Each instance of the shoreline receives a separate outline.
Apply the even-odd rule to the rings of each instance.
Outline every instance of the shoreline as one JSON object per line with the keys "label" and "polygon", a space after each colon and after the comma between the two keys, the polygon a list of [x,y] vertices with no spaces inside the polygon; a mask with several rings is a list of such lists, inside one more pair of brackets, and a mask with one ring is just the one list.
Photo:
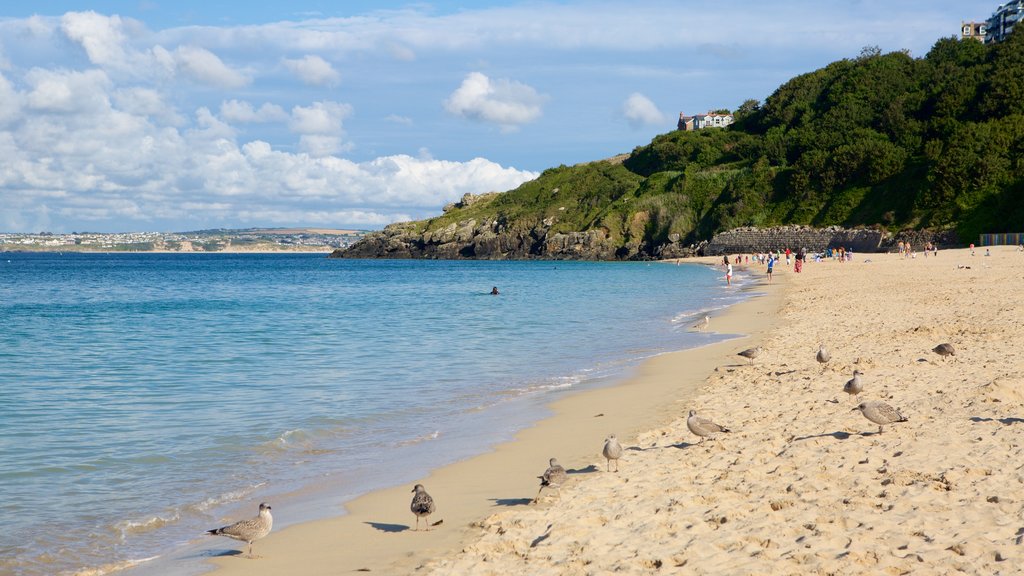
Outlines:
{"label": "shoreline", "polygon": [[[537,506],[528,503],[538,491],[537,475],[542,472],[553,455],[570,471],[570,485],[604,471],[600,448],[607,434],[616,433],[625,447],[634,445],[636,436],[679,417],[686,409],[685,404],[723,362],[735,362],[735,352],[759,341],[774,321],[784,293],[784,280],[770,285],[755,279],[741,289],[761,292],[714,315],[710,331],[738,337],[696,348],[666,353],[646,360],[610,385],[569,393],[545,405],[550,414],[482,454],[433,470],[420,480],[390,488],[376,490],[341,505],[340,516],[291,525],[273,533],[255,546],[262,559],[252,562],[230,556],[211,559],[216,575],[251,574],[334,574],[360,570],[388,573],[410,573],[429,562],[460,550],[478,535],[478,524],[497,511],[549,506],[547,495]],[[443,520],[443,524],[429,531],[412,532],[414,518],[408,510],[411,485],[422,482],[435,499],[438,508],[431,521]],[[686,258],[683,262],[715,266],[715,258]],[[228,555],[233,548],[230,543],[217,544]],[[627,470],[629,450],[620,464]]]}

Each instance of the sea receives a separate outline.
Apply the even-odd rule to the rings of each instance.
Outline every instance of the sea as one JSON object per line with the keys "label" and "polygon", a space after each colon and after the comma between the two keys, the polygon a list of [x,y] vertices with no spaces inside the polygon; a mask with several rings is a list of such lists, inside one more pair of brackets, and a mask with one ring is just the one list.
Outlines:
{"label": "sea", "polygon": [[741,272],[727,288],[721,266],[640,262],[371,260],[327,259],[324,254],[0,253],[0,575],[143,573],[146,566],[161,566],[159,573],[200,574],[212,549],[238,544],[204,536],[205,530],[255,514],[259,501],[272,502],[276,527],[344,513],[344,502],[371,490],[414,481],[433,468],[479,454],[549,414],[544,406],[561,395],[621,381],[642,359],[734,336],[692,330],[697,320],[750,296]]}

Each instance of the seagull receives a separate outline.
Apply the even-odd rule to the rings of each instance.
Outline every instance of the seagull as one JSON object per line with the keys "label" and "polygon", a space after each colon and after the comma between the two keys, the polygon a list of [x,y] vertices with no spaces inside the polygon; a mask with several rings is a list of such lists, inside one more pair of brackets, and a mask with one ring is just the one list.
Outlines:
{"label": "seagull", "polygon": [[701,437],[700,442],[703,442],[704,438],[719,432],[727,433],[731,430],[709,420],[696,415],[696,410],[690,410],[687,419],[687,428],[694,434]]}
{"label": "seagull", "polygon": [[879,425],[879,434],[883,433],[883,426],[888,424],[907,421],[907,418],[900,414],[898,410],[886,403],[881,401],[867,401],[861,403],[851,410],[858,410],[869,420]]}
{"label": "seagull", "polygon": [[698,331],[702,331],[706,330],[709,325],[710,319],[709,315],[705,315],[703,319],[692,327],[698,330]]}
{"label": "seagull", "polygon": [[955,356],[955,351],[952,345],[948,343],[943,343],[934,347],[932,351],[939,355],[943,357],[944,361],[946,356]]}
{"label": "seagull", "polygon": [[859,370],[855,370],[853,374],[853,378],[846,382],[842,390],[852,396],[856,401],[856,397],[863,389],[863,384],[860,377],[863,373]]}
{"label": "seagull", "polygon": [[823,344],[819,344],[819,348],[816,355],[816,360],[823,365],[823,371],[826,365],[830,360],[831,356],[829,351],[825,348]]}
{"label": "seagull", "polygon": [[[414,495],[409,508],[416,517],[416,526],[415,530],[418,530],[418,524],[421,517],[426,518],[435,511],[435,504],[433,499],[425,490],[422,484],[417,484],[413,489]],[[430,529],[429,522],[426,529]]]}
{"label": "seagull", "polygon": [[621,458],[623,450],[615,435],[611,434],[605,441],[602,452],[603,456],[607,459],[607,467],[610,472],[610,463],[612,460],[616,461],[616,472],[618,472],[618,460]]}
{"label": "seagull", "polygon": [[254,518],[241,520],[230,525],[206,531],[211,535],[220,535],[249,543],[249,557],[253,559],[252,548],[253,542],[266,536],[270,533],[273,521],[270,505],[264,502],[259,505],[258,515]]}
{"label": "seagull", "polygon": [[537,477],[542,481],[537,495],[534,500],[535,504],[539,500],[541,492],[545,487],[554,488],[560,490],[560,486],[567,478],[567,471],[558,463],[556,458],[549,459],[549,466],[542,475]]}
{"label": "seagull", "polygon": [[753,348],[747,349],[740,352],[737,355],[747,358],[750,364],[753,364],[753,360],[762,352],[762,347],[758,346]]}

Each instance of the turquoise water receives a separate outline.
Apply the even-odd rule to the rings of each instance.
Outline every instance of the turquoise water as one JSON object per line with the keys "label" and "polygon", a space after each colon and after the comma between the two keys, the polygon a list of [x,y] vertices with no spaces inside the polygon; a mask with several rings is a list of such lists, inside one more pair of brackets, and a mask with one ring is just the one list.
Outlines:
{"label": "turquoise water", "polygon": [[[340,502],[375,487],[413,480],[430,468],[478,453],[542,415],[536,407],[562,391],[592,386],[620,375],[639,360],[666,351],[706,344],[722,337],[688,330],[698,317],[740,299],[740,290],[724,288],[721,272],[704,266],[632,263],[329,260],[321,255],[133,254],[34,254],[0,253],[0,467],[0,574],[52,574],[175,553],[227,516],[251,516],[259,500],[273,501],[278,524],[341,511]],[[303,514],[289,514],[285,494]]]}

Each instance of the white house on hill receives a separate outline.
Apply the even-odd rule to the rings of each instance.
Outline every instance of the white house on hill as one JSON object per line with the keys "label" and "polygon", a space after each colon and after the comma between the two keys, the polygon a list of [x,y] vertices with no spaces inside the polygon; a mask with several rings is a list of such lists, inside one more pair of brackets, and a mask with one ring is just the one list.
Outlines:
{"label": "white house on hill", "polygon": [[679,130],[697,130],[715,127],[723,127],[727,126],[733,122],[734,118],[732,114],[709,113],[705,114],[700,114],[692,116],[687,116],[683,113],[680,113],[679,120],[677,126]]}

